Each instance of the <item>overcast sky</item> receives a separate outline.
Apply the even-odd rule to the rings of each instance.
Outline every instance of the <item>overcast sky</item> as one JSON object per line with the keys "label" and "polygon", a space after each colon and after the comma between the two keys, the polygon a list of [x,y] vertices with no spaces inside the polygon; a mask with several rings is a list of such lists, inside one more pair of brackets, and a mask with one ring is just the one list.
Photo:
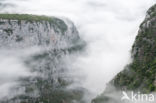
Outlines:
{"label": "overcast sky", "polygon": [[86,81],[84,82],[83,86],[90,89],[90,91],[97,93],[102,92],[107,82],[113,78],[113,76],[123,69],[123,68],[130,60],[130,50],[133,43],[141,22],[142,22],[145,16],[147,9],[151,6],[156,2],[155,0],[15,0],[6,0],[5,3],[12,3],[16,5],[16,7],[8,7],[0,11],[3,12],[18,13],[22,13],[43,14],[53,16],[66,17],[70,19],[74,22],[78,29],[82,38],[88,43],[87,54],[86,56],[82,56],[78,57],[77,62],[74,64],[79,68],[81,68],[86,77]]}

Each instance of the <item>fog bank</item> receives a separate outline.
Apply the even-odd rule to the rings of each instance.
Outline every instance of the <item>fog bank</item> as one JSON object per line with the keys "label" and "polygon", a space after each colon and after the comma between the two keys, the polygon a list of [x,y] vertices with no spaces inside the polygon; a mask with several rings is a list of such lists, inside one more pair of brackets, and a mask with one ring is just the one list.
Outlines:
{"label": "fog bank", "polygon": [[[44,15],[55,16],[62,18],[66,17],[72,20],[76,25],[79,31],[80,35],[87,43],[87,48],[85,54],[78,57],[76,62],[74,63],[75,67],[81,69],[81,72],[85,74],[82,86],[88,89],[96,95],[100,93],[104,90],[106,83],[114,77],[118,72],[122,70],[125,65],[130,61],[130,51],[136,35],[140,24],[143,20],[145,16],[147,9],[156,2],[155,0],[108,0],[52,0],[6,0],[2,2],[6,4],[10,3],[15,6],[10,6],[2,9],[1,12],[18,13],[24,13]],[[15,65],[19,63],[11,63],[16,66],[21,66],[19,65]],[[0,72],[6,72],[0,69]],[[0,66],[3,65],[5,64],[0,64]]]}

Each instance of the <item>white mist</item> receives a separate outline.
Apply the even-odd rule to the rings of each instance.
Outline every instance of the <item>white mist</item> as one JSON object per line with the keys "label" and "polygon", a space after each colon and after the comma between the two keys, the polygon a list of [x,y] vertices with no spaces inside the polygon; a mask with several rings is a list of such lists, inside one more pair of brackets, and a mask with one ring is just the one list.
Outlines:
{"label": "white mist", "polygon": [[15,0],[7,0],[4,2],[12,3],[16,5],[16,7],[3,9],[4,10],[0,12],[21,13],[37,14],[41,15],[41,14],[53,16],[58,16],[61,18],[66,17],[72,20],[76,25],[79,31],[80,35],[87,43],[87,47],[86,54],[78,57],[77,62],[73,64],[78,68],[82,70],[82,72],[85,76],[85,79],[83,81],[82,86],[86,88],[95,95],[99,94],[103,91],[105,87],[107,82],[113,78],[118,72],[122,70],[125,65],[130,61],[130,51],[136,35],[140,24],[144,18],[147,10],[150,6],[155,3],[155,0]]}

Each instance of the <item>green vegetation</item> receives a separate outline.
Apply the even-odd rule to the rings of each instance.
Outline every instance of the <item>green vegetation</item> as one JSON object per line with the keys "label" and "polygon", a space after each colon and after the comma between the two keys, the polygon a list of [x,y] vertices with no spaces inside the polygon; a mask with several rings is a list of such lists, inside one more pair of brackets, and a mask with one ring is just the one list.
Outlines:
{"label": "green vegetation", "polygon": [[48,22],[53,21],[53,18],[52,17],[42,16],[27,14],[0,14],[0,18],[3,19],[17,20],[21,20],[34,21],[50,21]]}
{"label": "green vegetation", "polygon": [[13,30],[8,28],[9,29],[3,29],[3,31],[5,31],[8,35],[9,37],[13,32]]}
{"label": "green vegetation", "polygon": [[[155,92],[156,90],[156,5],[154,5],[147,11],[147,15],[149,15],[148,19],[145,19],[141,25],[140,24],[140,29],[137,36],[134,44],[132,48],[132,55],[133,61],[125,67],[125,69],[116,75],[114,79],[111,82],[110,80],[110,84],[116,87],[116,90],[122,90],[127,91],[131,90],[136,92],[139,91],[143,93],[148,93]],[[107,102],[106,100],[102,100],[103,98],[107,98],[103,95],[106,93],[102,93],[104,94],[97,97],[97,98],[92,101],[95,103],[100,103]]]}
{"label": "green vegetation", "polygon": [[[129,69],[126,69],[118,74],[114,79],[112,82],[116,87],[122,89],[122,87],[123,87],[129,90],[138,90],[147,93],[152,92],[156,90],[156,88],[154,85],[155,78],[156,74],[156,38],[155,32],[156,34],[156,20],[148,22],[144,22],[144,26],[142,25],[140,26],[140,30],[141,30],[136,38],[135,42],[132,48],[132,52],[133,62],[126,67]],[[156,14],[156,11],[150,11],[156,9],[156,5],[155,5],[147,12],[155,12]],[[155,18],[154,16],[153,19]]]}

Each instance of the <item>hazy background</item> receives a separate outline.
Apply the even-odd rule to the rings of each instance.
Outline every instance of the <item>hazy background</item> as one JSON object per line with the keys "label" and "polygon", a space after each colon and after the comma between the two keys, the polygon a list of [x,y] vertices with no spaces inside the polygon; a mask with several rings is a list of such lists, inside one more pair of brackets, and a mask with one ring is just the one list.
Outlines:
{"label": "hazy background", "polygon": [[[156,0],[0,0],[5,6],[1,8],[0,12],[17,13],[41,14],[52,16],[57,16],[61,18],[67,17],[73,21],[77,27],[79,31],[80,35],[87,43],[87,49],[86,54],[81,56],[77,57],[77,61],[73,64],[76,68],[80,69],[85,76],[85,80],[84,78],[82,86],[90,90],[95,95],[100,93],[104,90],[106,83],[114,77],[118,72],[122,70],[125,65],[130,61],[130,51],[141,22],[142,22],[145,16],[147,9],[154,4]],[[3,72],[3,69],[0,69],[0,73]],[[15,65],[15,61],[11,64]],[[21,66],[20,64],[15,66]],[[0,68],[2,67],[0,63]],[[9,67],[5,67],[6,69]],[[0,89],[1,91],[1,84]],[[10,74],[13,75],[15,74]],[[4,77],[5,79],[5,74]]]}

